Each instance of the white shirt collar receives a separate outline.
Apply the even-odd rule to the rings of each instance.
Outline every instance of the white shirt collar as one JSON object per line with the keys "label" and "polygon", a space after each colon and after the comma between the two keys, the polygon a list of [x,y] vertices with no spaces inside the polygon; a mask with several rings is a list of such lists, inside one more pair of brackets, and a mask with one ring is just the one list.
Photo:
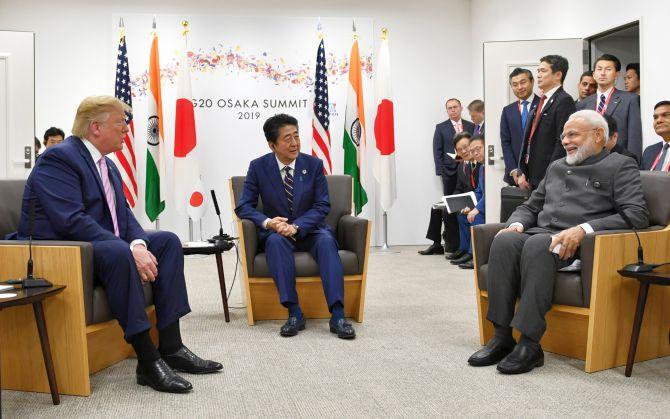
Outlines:
{"label": "white shirt collar", "polygon": [[543,93],[546,97],[545,104],[549,100],[562,85],[560,84],[558,85],[547,92]]}
{"label": "white shirt collar", "polygon": [[523,100],[529,101],[528,102],[529,105],[532,104],[535,98],[535,94],[534,93],[530,93],[532,94],[526,99],[519,99],[518,102],[519,105],[523,105]]}
{"label": "white shirt collar", "polygon": [[96,166],[98,165],[98,162],[103,155],[102,154],[90,141],[85,138],[81,138],[81,140],[89,152]]}
{"label": "white shirt collar", "polygon": [[454,121],[450,119],[450,120],[454,127],[456,127],[458,124],[462,124],[462,118],[457,121]]}
{"label": "white shirt collar", "polygon": [[293,160],[290,164],[286,165],[279,160],[275,154],[276,161],[277,161],[280,173],[281,173],[285,166],[289,166],[293,172],[294,174],[295,172],[295,168],[296,160]]}
{"label": "white shirt collar", "polygon": [[600,96],[603,94],[605,94],[606,98],[611,94],[614,88],[614,86],[611,87],[611,88],[604,92],[602,92],[599,90],[597,90],[597,98],[599,101]]}

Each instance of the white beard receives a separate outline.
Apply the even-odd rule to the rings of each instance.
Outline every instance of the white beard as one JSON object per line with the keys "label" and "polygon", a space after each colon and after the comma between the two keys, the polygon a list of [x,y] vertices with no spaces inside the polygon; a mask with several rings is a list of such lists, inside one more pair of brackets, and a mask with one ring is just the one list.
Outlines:
{"label": "white beard", "polygon": [[569,165],[576,165],[582,163],[586,159],[591,156],[595,154],[594,149],[591,143],[587,143],[577,148],[577,150],[574,154],[566,156],[566,163]]}

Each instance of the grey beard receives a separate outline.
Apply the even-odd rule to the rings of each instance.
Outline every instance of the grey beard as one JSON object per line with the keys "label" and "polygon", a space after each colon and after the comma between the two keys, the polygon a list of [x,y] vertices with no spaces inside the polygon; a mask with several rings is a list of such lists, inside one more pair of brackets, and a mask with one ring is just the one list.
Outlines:
{"label": "grey beard", "polygon": [[575,154],[566,156],[566,163],[569,165],[576,165],[582,163],[585,159],[589,157],[593,154],[591,149],[592,148],[585,144],[578,148]]}

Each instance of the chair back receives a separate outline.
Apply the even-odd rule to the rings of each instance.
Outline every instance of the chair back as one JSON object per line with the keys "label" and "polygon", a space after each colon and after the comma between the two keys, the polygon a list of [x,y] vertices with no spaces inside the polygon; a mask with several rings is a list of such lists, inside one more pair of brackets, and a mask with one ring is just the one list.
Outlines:
{"label": "chair back", "polygon": [[640,171],[643,192],[649,213],[650,221],[650,226],[667,226],[670,222],[670,200],[668,197],[668,191],[670,191],[670,172],[650,171]]}
{"label": "chair back", "polygon": [[0,182],[0,240],[4,240],[5,235],[17,231],[20,218],[22,203],[22,199],[26,183],[26,179],[2,179]]}
{"label": "chair back", "polygon": [[[348,175],[326,175],[330,200],[331,209],[326,218],[326,222],[335,232],[337,229],[337,225],[340,218],[344,215],[351,214],[352,204],[352,178]],[[246,176],[235,176],[231,178],[232,190],[234,201],[237,205],[242,194]],[[262,212],[262,202],[259,196],[259,201],[256,209]]]}

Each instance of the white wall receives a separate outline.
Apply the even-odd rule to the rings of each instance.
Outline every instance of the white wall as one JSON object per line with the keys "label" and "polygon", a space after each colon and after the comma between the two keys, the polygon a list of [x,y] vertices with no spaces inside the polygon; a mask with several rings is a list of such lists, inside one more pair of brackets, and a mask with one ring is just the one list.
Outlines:
{"label": "white wall", "polygon": [[[362,2],[357,0],[325,1],[298,0],[289,3],[264,0],[253,2],[238,0],[224,2],[213,0],[162,0],[136,1],[122,0],[102,5],[87,1],[64,0],[56,2],[44,0],[26,0],[19,2],[0,0],[0,29],[34,31],[36,35],[36,132],[38,136],[52,124],[69,131],[77,105],[83,97],[93,94],[112,94],[115,53],[115,36],[109,23],[113,13],[210,14],[257,16],[349,17],[354,16],[373,18],[377,34],[383,26],[389,27],[396,116],[396,142],[398,185],[398,200],[389,213],[389,240],[391,244],[415,244],[427,242],[424,238],[429,213],[428,208],[440,194],[441,187],[434,171],[432,156],[432,137],[435,124],[445,119],[444,102],[447,97],[460,97],[466,105],[474,96],[470,94],[473,79],[467,64],[470,60],[470,2],[466,0],[421,0],[413,2],[410,8],[403,0],[375,0]],[[205,217],[205,230],[214,232],[217,224],[212,210]],[[183,230],[183,226],[172,226],[162,224],[161,228]],[[368,120],[372,122],[373,112],[369,110]],[[339,146],[339,139],[334,139],[334,146]],[[227,185],[223,184],[216,189],[224,189]]]}
{"label": "white wall", "polygon": [[[539,7],[535,7],[525,1],[515,0],[498,1],[490,0],[471,0],[472,13],[471,24],[473,29],[471,42],[472,58],[472,91],[474,95],[481,94],[483,88],[482,63],[482,43],[489,41],[570,38],[575,37],[586,37],[635,20],[640,20],[641,110],[644,142],[645,146],[659,141],[653,130],[652,123],[653,107],[659,100],[670,99],[670,79],[667,75],[670,64],[670,54],[665,53],[670,45],[670,33],[667,29],[670,3],[662,0],[649,0],[639,1],[634,4],[626,0],[613,0],[606,2],[586,2],[578,0],[564,0]],[[570,71],[576,71],[577,66],[571,66]]]}

